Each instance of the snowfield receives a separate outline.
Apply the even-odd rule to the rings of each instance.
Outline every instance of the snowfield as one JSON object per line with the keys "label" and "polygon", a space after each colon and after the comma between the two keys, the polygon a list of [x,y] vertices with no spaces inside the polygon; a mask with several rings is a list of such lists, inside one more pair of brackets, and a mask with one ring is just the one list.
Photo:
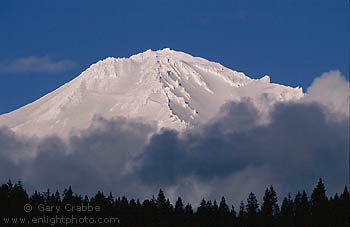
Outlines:
{"label": "snowfield", "polygon": [[221,105],[228,101],[238,101],[244,98],[250,98],[259,110],[266,112],[273,103],[297,100],[304,96],[302,89],[271,83],[268,75],[257,80],[247,77],[244,73],[235,71],[227,68],[218,63],[213,62],[181,52],[166,48],[158,51],[148,50],[142,53],[126,58],[114,58],[110,57],[93,64],[76,78],[36,101],[12,112],[0,116],[0,126],[7,126],[19,134],[41,137],[56,134],[61,137],[65,137],[75,131],[89,127],[94,117],[98,115],[108,119],[121,116],[130,119],[138,119],[146,123],[155,124],[159,129],[165,127],[181,131],[181,130],[207,122],[218,114]]}

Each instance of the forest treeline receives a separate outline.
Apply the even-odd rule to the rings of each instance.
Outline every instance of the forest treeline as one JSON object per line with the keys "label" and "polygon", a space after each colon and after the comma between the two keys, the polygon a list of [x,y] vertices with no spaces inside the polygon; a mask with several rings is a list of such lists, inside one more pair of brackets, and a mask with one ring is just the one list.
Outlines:
{"label": "forest treeline", "polygon": [[[106,195],[100,191],[91,198],[75,194],[70,186],[61,194],[57,191],[53,193],[49,190],[42,192],[35,191],[32,195],[28,194],[20,182],[13,185],[10,181],[0,187],[0,210],[1,226],[108,226],[153,227],[157,226],[172,227],[188,226],[193,227],[208,226],[213,227],[217,226],[224,227],[234,226],[241,227],[270,227],[279,226],[283,227],[302,226],[326,226],[343,227],[350,226],[350,198],[349,191],[346,185],[343,192],[327,198],[325,184],[320,179],[310,196],[304,191],[296,193],[293,197],[289,195],[283,199],[280,206],[273,186],[266,188],[262,203],[259,203],[254,193],[250,193],[246,201],[242,201],[239,207],[229,206],[223,196],[220,201],[202,199],[200,206],[195,208],[189,203],[185,204],[179,196],[174,205],[168,200],[161,189],[157,196],[143,201],[121,197],[114,198],[112,194]],[[62,217],[69,219],[69,223],[62,223]],[[117,218],[118,222],[111,223],[111,218]]]}

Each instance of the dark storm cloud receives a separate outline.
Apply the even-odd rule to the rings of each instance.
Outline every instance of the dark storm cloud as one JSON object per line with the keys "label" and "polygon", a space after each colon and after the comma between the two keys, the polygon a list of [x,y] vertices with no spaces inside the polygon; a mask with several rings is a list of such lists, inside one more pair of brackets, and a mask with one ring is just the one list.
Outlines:
{"label": "dark storm cloud", "polygon": [[234,127],[237,118],[249,125],[255,124],[254,117],[257,113],[252,104],[248,102],[244,103],[233,103],[226,105],[229,110],[227,115],[208,126],[201,133],[191,133],[183,137],[172,131],[167,131],[152,138],[142,157],[143,164],[139,173],[144,182],[152,184],[156,182],[161,185],[170,185],[187,176],[196,176],[202,181],[207,181],[213,178],[224,178],[229,176],[233,173],[242,171],[249,166],[262,167],[267,167],[276,179],[290,186],[298,182],[300,186],[320,177],[326,177],[333,183],[345,185],[347,177],[349,137],[348,121],[335,121],[331,122],[326,120],[325,112],[319,104],[292,103],[276,105],[271,114],[271,123],[267,125],[257,126],[241,131]]}
{"label": "dark storm cloud", "polygon": [[[0,130],[2,140],[0,146],[0,152],[2,156],[0,168],[3,181],[9,178],[14,179],[22,179],[28,186],[35,186],[36,189],[43,190],[48,187],[52,189],[65,187],[71,185],[80,192],[85,193],[91,193],[98,190],[111,191],[116,191],[123,193],[130,191],[130,187],[137,188],[137,183],[130,175],[137,164],[134,159],[142,150],[147,141],[150,134],[154,129],[150,126],[128,121],[124,119],[112,120],[107,120],[100,118],[94,120],[94,126],[85,131],[79,136],[73,136],[67,141],[63,141],[57,137],[51,137],[38,141],[30,139],[19,138],[5,129]],[[14,153],[18,151],[25,150],[28,143],[31,143],[35,154],[21,159],[20,161],[16,161],[11,153]]]}
{"label": "dark storm cloud", "polygon": [[[247,160],[255,161],[251,155],[242,144],[247,142],[247,138],[243,136],[249,128],[256,124],[257,112],[252,104],[244,103],[230,103],[223,106],[223,116],[219,119],[206,126],[200,132],[192,132],[179,136],[177,132],[173,131],[166,131],[160,134],[153,136],[141,158],[143,165],[140,171],[140,175],[144,182],[148,182],[164,184],[171,184],[179,177],[191,175],[198,176],[204,180],[211,178],[213,176],[218,176],[222,177],[233,171],[240,169],[248,165]],[[235,152],[231,151],[238,150]]]}

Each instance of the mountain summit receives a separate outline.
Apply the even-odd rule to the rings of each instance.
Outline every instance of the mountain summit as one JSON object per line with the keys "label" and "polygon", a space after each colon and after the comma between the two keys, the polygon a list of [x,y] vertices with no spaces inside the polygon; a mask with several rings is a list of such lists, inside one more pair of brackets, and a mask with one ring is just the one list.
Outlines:
{"label": "mountain summit", "polygon": [[131,119],[139,119],[147,123],[156,123],[159,128],[166,127],[181,130],[190,126],[204,123],[217,114],[221,105],[228,101],[238,101],[246,97],[251,98],[256,105],[262,107],[273,103],[299,99],[303,96],[302,88],[293,88],[277,84],[270,83],[269,75],[257,80],[247,77],[244,73],[235,71],[227,68],[218,63],[213,62],[181,52],[166,48],[158,51],[148,50],[142,53],[126,58],[116,58],[110,57],[93,64],[76,78],[34,102],[12,112],[0,116],[0,126],[7,126],[17,133],[33,136],[44,136],[54,134],[61,136],[66,136],[74,129],[84,129],[89,127],[94,116],[98,115],[109,118],[121,116]]}

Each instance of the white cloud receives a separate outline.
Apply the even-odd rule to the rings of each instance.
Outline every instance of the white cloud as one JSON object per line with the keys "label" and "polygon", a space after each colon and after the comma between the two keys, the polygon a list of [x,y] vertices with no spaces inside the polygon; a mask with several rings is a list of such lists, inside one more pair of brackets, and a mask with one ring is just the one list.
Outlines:
{"label": "white cloud", "polygon": [[5,62],[0,63],[0,72],[20,73],[27,72],[58,72],[67,70],[73,68],[77,65],[76,63],[70,60],[60,60],[56,61],[47,56],[31,56],[27,57],[24,57],[15,59],[11,61]]}
{"label": "white cloud", "polygon": [[349,83],[344,76],[341,75],[340,71],[330,71],[324,73],[319,77],[314,80],[312,84],[307,90],[307,94],[304,98],[304,101],[309,102],[316,102],[321,104],[327,107],[331,112],[344,114],[345,116],[349,116],[350,90]]}

